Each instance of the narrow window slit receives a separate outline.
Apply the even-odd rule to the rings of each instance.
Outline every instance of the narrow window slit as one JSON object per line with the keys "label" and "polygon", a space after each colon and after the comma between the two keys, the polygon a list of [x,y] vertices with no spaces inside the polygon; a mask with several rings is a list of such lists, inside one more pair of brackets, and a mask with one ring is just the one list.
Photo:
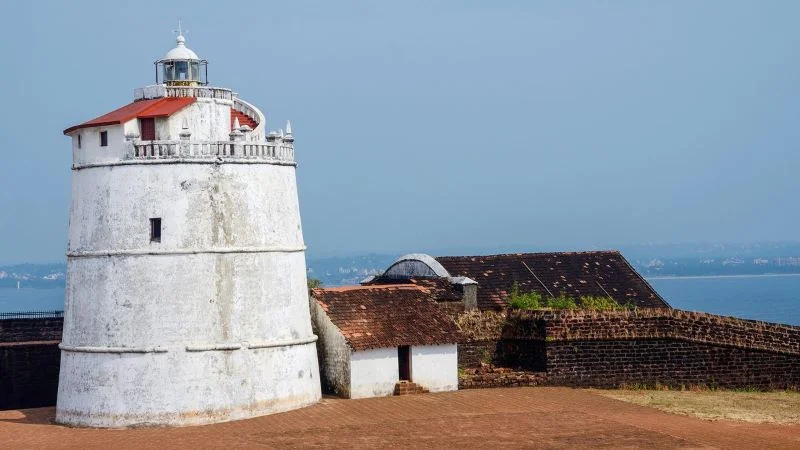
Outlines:
{"label": "narrow window slit", "polygon": [[162,226],[161,222],[161,218],[150,218],[150,242],[161,242],[161,231]]}

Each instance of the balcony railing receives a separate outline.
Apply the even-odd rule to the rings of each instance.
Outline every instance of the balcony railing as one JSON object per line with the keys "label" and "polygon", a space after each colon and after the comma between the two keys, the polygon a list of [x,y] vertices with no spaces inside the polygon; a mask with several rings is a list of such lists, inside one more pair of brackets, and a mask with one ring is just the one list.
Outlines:
{"label": "balcony railing", "polygon": [[233,92],[229,89],[205,86],[177,86],[152,85],[141,88],[134,89],[134,100],[139,100],[169,97],[183,97],[212,98],[233,101],[234,97]]}
{"label": "balcony railing", "polygon": [[238,98],[233,101],[233,109],[245,115],[253,118],[256,122],[261,123],[261,114],[254,108],[248,103]]}
{"label": "balcony railing", "polygon": [[292,145],[280,142],[270,143],[255,143],[243,141],[191,141],[160,140],[156,141],[139,141],[132,143],[128,156],[132,159],[177,159],[181,158],[192,159],[215,159],[221,157],[228,159],[254,159],[271,160],[285,162],[294,162],[294,149]]}

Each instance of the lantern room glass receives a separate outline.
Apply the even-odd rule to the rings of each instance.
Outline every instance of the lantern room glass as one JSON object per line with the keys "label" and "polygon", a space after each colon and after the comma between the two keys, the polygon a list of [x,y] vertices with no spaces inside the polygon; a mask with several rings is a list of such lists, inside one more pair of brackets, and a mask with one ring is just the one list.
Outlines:
{"label": "lantern room glass", "polygon": [[[207,62],[204,60],[164,60],[156,63],[162,66],[160,71],[157,70],[157,77],[156,82],[161,83],[172,84],[195,83],[203,85],[207,85]],[[158,79],[158,75],[161,75],[161,80]]]}

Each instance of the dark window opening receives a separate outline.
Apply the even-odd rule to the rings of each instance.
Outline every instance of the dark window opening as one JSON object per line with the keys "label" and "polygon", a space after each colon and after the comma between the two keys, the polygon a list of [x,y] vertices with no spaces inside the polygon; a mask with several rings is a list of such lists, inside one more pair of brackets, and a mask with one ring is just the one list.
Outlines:
{"label": "dark window opening", "polygon": [[107,131],[101,131],[100,134],[100,146],[104,147],[108,145],[108,138]]}
{"label": "dark window opening", "polygon": [[411,381],[411,361],[410,346],[399,346],[398,349],[399,378],[402,381]]}
{"label": "dark window opening", "polygon": [[161,242],[161,218],[150,218],[150,242]]}
{"label": "dark window opening", "polygon": [[78,134],[77,137],[77,146],[80,150],[81,146],[81,134]]}

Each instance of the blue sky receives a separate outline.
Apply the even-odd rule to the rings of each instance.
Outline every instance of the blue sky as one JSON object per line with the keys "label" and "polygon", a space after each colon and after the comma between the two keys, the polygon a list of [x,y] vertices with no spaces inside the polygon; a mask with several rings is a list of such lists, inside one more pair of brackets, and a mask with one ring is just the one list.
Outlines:
{"label": "blue sky", "polygon": [[264,111],[272,129],[291,119],[297,140],[298,178],[305,239],[312,255],[502,247],[575,249],[653,242],[798,240],[800,137],[800,1],[452,2],[253,2],[232,8],[231,2],[102,2],[16,2],[4,6],[0,23],[0,48],[4,61],[0,77],[4,100],[0,115],[0,262],[62,261],[66,245],[70,183],[70,143],[61,130],[130,102],[133,88],[153,83],[153,62],[173,46],[177,18],[185,22],[188,46],[208,60],[211,83],[232,88]]}

